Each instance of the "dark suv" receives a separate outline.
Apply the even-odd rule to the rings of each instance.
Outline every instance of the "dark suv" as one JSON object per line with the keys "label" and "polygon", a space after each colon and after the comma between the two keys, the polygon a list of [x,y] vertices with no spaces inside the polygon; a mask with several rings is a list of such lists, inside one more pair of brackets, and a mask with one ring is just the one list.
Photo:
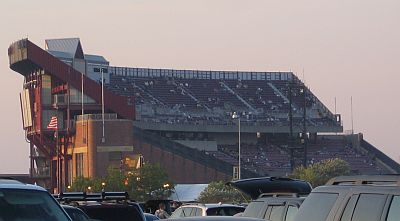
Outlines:
{"label": "dark suv", "polygon": [[24,220],[25,221],[71,221],[69,217],[65,212],[49,193],[43,188],[35,185],[25,184],[15,180],[0,178],[0,221]]}
{"label": "dark suv", "polygon": [[296,221],[331,221],[335,220],[342,221],[396,221],[400,220],[400,175],[366,175],[364,176],[344,176],[331,179],[325,186],[321,186],[314,189],[301,206],[299,211],[295,218]]}
{"label": "dark suv", "polygon": [[116,220],[121,221],[144,221],[146,220],[143,212],[141,208],[138,203],[129,200],[129,195],[125,192],[111,192],[93,193],[75,192],[73,193],[62,193],[58,195],[58,199],[61,203],[66,204],[73,205],[77,207],[87,214],[91,219],[96,219],[104,221],[112,221]]}
{"label": "dark suv", "polygon": [[227,184],[231,185],[252,197],[253,201],[246,208],[242,215],[244,217],[251,217],[274,221],[292,221],[304,199],[310,193],[312,189],[311,185],[305,181],[287,178],[273,177],[266,177],[262,178],[256,178],[232,181]]}

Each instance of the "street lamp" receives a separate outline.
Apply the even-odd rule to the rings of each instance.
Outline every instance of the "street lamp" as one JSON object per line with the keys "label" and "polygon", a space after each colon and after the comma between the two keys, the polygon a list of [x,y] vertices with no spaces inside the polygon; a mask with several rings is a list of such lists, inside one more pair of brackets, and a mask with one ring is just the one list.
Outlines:
{"label": "street lamp", "polygon": [[238,178],[240,181],[241,177],[241,139],[240,132],[241,134],[240,123],[240,118],[239,113],[238,115],[235,111],[232,115],[232,119],[238,119]]}

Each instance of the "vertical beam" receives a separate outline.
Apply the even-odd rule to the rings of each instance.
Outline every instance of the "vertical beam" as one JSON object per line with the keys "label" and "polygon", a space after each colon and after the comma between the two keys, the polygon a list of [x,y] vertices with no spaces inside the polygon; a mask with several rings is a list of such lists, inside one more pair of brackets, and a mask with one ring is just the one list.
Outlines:
{"label": "vertical beam", "polygon": [[34,178],[33,177],[35,173],[34,172],[34,157],[33,153],[34,145],[31,141],[30,143],[30,178]]}
{"label": "vertical beam", "polygon": [[292,80],[290,80],[289,83],[289,120],[289,139],[290,157],[290,163],[291,171],[295,170],[294,169],[294,162],[293,137],[293,121],[292,104]]}

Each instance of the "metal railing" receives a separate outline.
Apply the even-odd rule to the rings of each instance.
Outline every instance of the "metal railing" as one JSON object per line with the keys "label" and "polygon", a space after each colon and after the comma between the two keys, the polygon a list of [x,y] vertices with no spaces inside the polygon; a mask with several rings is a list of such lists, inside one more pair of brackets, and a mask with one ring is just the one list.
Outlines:
{"label": "metal railing", "polygon": [[[67,105],[68,103],[68,94],[55,94],[57,95],[53,95],[53,105],[57,106],[58,105]],[[79,95],[70,95],[70,101],[69,99],[70,104],[81,104],[82,102],[82,98],[81,94],[77,94]],[[92,104],[96,103],[95,101],[90,99],[86,96],[84,96],[84,104]]]}
{"label": "metal railing", "polygon": [[[102,120],[102,114],[86,114],[84,115],[77,115],[76,117],[76,121],[89,120]],[[107,120],[117,120],[118,118],[116,113],[105,113],[104,115],[104,119]]]}

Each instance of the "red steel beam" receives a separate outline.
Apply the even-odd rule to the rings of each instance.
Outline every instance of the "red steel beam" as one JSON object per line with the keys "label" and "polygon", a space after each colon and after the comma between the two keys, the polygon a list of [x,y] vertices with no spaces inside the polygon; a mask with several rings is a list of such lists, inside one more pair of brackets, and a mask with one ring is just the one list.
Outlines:
{"label": "red steel beam", "polygon": [[[68,83],[75,88],[80,91],[82,91],[81,84],[82,78],[82,74],[60,60],[39,47],[30,41],[26,39],[27,55],[27,59],[38,66],[44,69],[48,73]],[[111,110],[115,112],[123,117],[127,119],[134,119],[135,115],[135,110],[134,106],[128,105],[128,97],[119,96],[104,88],[104,104],[106,108]],[[96,102],[101,103],[101,85],[89,78],[84,75],[83,77],[84,85],[84,90],[85,94],[94,99]]]}

